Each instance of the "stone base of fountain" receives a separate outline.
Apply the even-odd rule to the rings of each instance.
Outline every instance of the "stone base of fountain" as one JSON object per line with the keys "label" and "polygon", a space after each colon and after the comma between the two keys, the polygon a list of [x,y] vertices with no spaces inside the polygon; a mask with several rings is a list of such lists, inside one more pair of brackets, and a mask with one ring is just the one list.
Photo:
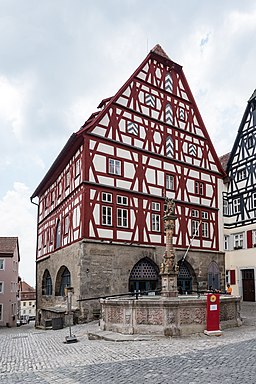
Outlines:
{"label": "stone base of fountain", "polygon": [[[101,299],[102,315],[100,322],[101,330],[111,331],[126,334],[139,334],[143,335],[147,334],[167,336],[184,336],[204,332],[206,328],[206,296],[181,295],[177,297],[149,296],[140,297],[138,300],[129,298],[119,298]],[[220,326],[221,330],[232,327],[236,327],[242,324],[240,313],[240,303],[241,297],[237,296],[232,296],[224,295],[220,297]]]}

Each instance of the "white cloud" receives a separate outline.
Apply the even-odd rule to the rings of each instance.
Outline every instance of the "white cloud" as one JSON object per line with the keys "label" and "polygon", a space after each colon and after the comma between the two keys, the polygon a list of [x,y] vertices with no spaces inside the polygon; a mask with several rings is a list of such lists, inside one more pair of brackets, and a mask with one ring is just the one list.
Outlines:
{"label": "white cloud", "polygon": [[0,236],[19,236],[20,263],[19,274],[23,278],[30,284],[34,286],[35,284],[35,265],[36,243],[36,220],[37,210],[36,206],[31,204],[30,199],[31,192],[27,186],[19,182],[15,182],[13,185],[13,189],[6,192],[5,196],[0,201],[0,224],[1,232]]}

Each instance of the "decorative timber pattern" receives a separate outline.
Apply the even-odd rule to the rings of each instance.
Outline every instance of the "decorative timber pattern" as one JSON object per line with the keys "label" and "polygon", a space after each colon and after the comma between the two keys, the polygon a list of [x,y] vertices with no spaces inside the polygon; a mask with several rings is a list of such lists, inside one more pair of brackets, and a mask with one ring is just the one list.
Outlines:
{"label": "decorative timber pattern", "polygon": [[135,72],[114,96],[100,103],[100,111],[91,115],[78,132],[73,135],[32,197],[39,196],[40,211],[38,229],[39,242],[38,249],[38,258],[46,255],[56,249],[56,244],[62,247],[85,238],[130,244],[165,245],[165,238],[162,218],[164,211],[164,202],[166,197],[175,199],[177,220],[174,238],[174,246],[184,248],[188,246],[196,228],[199,228],[191,247],[209,250],[219,250],[218,232],[220,191],[219,186],[224,174],[193,97],[181,66],[169,59],[160,46],[155,46]]}

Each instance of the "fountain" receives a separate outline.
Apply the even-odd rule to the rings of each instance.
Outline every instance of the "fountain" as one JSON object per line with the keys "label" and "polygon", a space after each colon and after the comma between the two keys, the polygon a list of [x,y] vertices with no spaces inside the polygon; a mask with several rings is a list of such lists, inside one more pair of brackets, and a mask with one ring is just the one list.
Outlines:
{"label": "fountain", "polygon": [[[143,296],[136,299],[136,297],[124,297],[101,299],[102,317],[100,324],[101,330],[113,331],[125,334],[150,334],[166,336],[180,336],[203,332],[206,328],[206,295],[178,295],[177,282],[179,268],[177,264],[173,243],[173,233],[176,219],[175,212],[175,204],[173,199],[166,199],[166,208],[163,220],[165,224],[166,238],[166,247],[160,267],[160,272],[162,287],[160,296]],[[220,299],[220,323],[222,329],[241,325],[240,308],[240,296],[222,295]]]}

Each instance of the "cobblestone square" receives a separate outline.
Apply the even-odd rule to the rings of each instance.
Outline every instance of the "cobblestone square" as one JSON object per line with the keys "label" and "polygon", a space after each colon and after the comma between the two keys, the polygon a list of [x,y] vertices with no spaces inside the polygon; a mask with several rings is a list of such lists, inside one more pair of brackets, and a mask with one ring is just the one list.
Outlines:
{"label": "cobblestone square", "polygon": [[256,321],[255,317],[256,303],[243,303],[242,308],[242,315],[245,323],[242,327],[225,330],[221,337],[209,337],[203,334],[180,338],[160,338],[150,337],[146,340],[129,340],[121,342],[88,339],[88,332],[94,332],[98,330],[97,322],[72,327],[72,333],[76,335],[78,343],[65,344],[65,337],[69,335],[69,329],[53,330],[36,330],[33,323],[16,328],[0,328],[0,384],[33,383],[37,384],[54,383],[70,384],[85,383],[160,383],[247,383],[254,384],[256,380]]}

